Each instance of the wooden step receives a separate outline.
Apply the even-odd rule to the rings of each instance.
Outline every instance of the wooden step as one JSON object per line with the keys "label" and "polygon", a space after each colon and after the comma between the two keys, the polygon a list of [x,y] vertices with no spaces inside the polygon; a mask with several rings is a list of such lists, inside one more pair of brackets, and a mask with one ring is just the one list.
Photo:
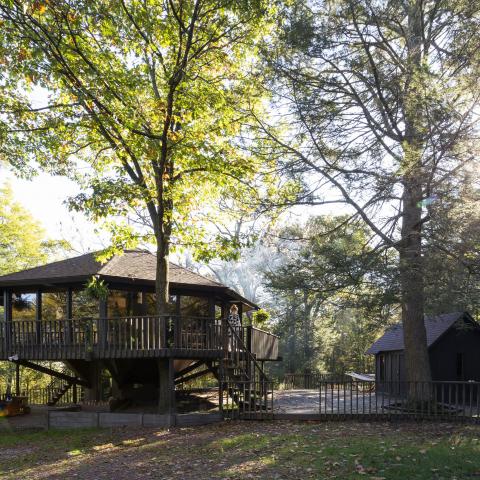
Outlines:
{"label": "wooden step", "polygon": [[58,389],[51,399],[47,404],[49,406],[53,406],[57,404],[58,402],[68,390],[72,387],[73,383],[66,383],[62,388]]}

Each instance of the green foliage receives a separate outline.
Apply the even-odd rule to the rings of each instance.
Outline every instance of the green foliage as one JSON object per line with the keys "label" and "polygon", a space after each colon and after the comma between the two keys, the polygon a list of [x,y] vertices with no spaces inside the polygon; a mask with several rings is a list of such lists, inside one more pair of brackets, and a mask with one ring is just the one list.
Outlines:
{"label": "green foliage", "polygon": [[469,311],[476,319],[480,314],[480,224],[480,192],[473,178],[462,180],[461,188],[449,196],[448,201],[440,203],[436,202],[430,207],[432,219],[426,227],[426,236],[424,261],[426,274],[425,290],[426,298],[426,313],[435,314],[451,311]]}
{"label": "green foliage", "polygon": [[265,327],[268,323],[271,317],[270,313],[267,311],[263,309],[259,309],[259,310],[254,311],[252,317],[252,324],[260,328]]}
{"label": "green foliage", "polygon": [[85,291],[87,295],[91,297],[92,299],[105,300],[108,298],[109,290],[108,286],[103,279],[99,279],[97,276],[93,276],[87,283],[85,287]]}

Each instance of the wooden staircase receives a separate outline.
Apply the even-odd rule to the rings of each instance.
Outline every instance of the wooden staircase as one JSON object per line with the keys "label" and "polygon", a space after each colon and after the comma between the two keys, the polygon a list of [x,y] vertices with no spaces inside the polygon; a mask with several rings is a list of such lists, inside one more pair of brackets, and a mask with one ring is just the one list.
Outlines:
{"label": "wooden staircase", "polygon": [[67,403],[76,403],[81,400],[78,397],[77,383],[75,377],[71,376],[71,371],[67,367],[63,367],[60,373],[64,373],[65,378],[54,377],[51,382],[47,387],[48,397],[47,406],[53,406],[59,403],[72,388],[72,394],[67,397]]}
{"label": "wooden staircase", "polygon": [[51,392],[49,401],[47,403],[48,406],[52,406],[56,405],[69,390],[73,386],[73,382],[58,379],[54,379],[50,385],[49,384],[49,389]]}
{"label": "wooden staircase", "polygon": [[224,356],[218,366],[218,377],[220,384],[222,408],[227,418],[239,418],[256,419],[265,418],[272,415],[273,405],[273,382],[269,380],[255,357],[248,349],[242,334],[244,329],[227,324],[224,349]]}

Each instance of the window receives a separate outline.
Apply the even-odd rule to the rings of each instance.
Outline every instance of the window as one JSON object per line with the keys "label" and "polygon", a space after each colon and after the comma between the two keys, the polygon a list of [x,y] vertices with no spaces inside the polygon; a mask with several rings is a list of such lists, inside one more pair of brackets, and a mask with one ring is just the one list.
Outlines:
{"label": "window", "polygon": [[464,353],[457,353],[456,356],[456,374],[457,380],[463,380],[464,378]]}
{"label": "window", "polygon": [[[146,315],[156,315],[156,295],[152,293],[146,293]],[[173,315],[177,313],[177,295],[170,295],[169,300],[168,309],[168,313]]]}
{"label": "window", "polygon": [[181,295],[180,298],[180,312],[181,316],[186,317],[209,317],[209,301],[207,297],[185,296]]}
{"label": "window", "polygon": [[134,292],[115,290],[110,290],[107,302],[108,306],[108,317],[112,318],[134,316],[140,316],[144,314],[143,295],[141,292]]}
{"label": "window", "polygon": [[79,291],[72,291],[72,318],[81,318],[90,317],[97,318],[99,315],[99,300],[92,298],[84,289]]}
{"label": "window", "polygon": [[36,293],[23,293],[21,294],[13,294],[12,299],[12,320],[30,320],[35,319],[36,315]]}
{"label": "window", "polygon": [[124,317],[128,316],[132,314],[132,306],[131,297],[128,292],[113,290],[109,292],[107,303],[108,301],[108,316],[113,318],[120,317]]}
{"label": "window", "polygon": [[59,320],[67,318],[67,292],[51,292],[49,293],[42,293],[42,320]]}

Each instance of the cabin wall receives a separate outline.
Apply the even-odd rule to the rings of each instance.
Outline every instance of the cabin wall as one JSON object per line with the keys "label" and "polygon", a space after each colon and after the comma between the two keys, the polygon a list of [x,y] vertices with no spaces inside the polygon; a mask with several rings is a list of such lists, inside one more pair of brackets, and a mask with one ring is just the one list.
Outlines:
{"label": "cabin wall", "polygon": [[382,352],[376,355],[375,367],[376,379],[377,382],[392,382],[405,381],[405,376],[404,355],[403,351],[399,350],[398,351]]}
{"label": "cabin wall", "polygon": [[[432,377],[432,381],[466,381],[471,380],[480,381],[480,331],[467,325],[459,328],[452,328],[443,335],[429,350],[429,354]],[[375,376],[379,391],[389,392],[393,388],[390,382],[406,382],[406,376],[403,350],[377,353],[375,360]]]}
{"label": "cabin wall", "polygon": [[438,381],[466,381],[471,380],[480,381],[480,331],[465,326],[458,329],[452,328],[441,337],[430,349],[430,360],[432,375],[432,379]]}
{"label": "cabin wall", "polygon": [[381,392],[399,394],[404,390],[404,385],[402,385],[406,378],[405,369],[404,354],[402,350],[397,351],[381,352],[375,356],[375,376],[377,384],[377,391]]}

